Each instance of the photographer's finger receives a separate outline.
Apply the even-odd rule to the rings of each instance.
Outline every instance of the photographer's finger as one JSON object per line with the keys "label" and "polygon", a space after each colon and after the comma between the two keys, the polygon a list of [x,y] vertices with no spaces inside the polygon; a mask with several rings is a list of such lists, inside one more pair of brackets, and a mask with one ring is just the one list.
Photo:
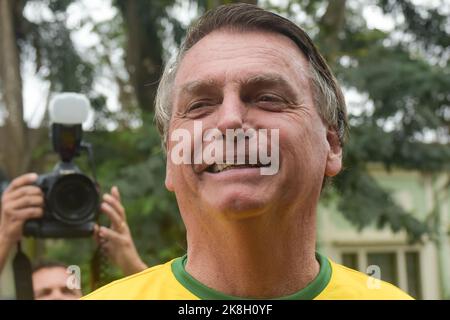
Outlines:
{"label": "photographer's finger", "polygon": [[105,239],[108,243],[110,242],[119,241],[120,239],[120,235],[116,232],[115,231],[108,228],[102,226],[100,229],[99,233],[100,239]]}
{"label": "photographer's finger", "polygon": [[125,210],[119,200],[113,196],[109,194],[105,194],[103,198],[109,205],[113,207],[123,220],[124,218],[125,220]]}
{"label": "photographer's finger", "polygon": [[106,214],[110,220],[113,228],[119,231],[123,230],[124,221],[112,206],[106,202],[102,202],[101,208],[102,212]]}
{"label": "photographer's finger", "polygon": [[30,208],[25,208],[18,210],[16,210],[16,217],[21,220],[26,220],[31,219],[38,218],[42,217],[43,213],[43,209],[38,207],[28,207]]}
{"label": "photographer's finger", "polygon": [[29,173],[20,176],[14,179],[10,184],[5,191],[5,192],[9,192],[10,191],[15,190],[23,186],[28,185],[33,183],[37,180],[38,176],[36,173]]}
{"label": "photographer's finger", "polygon": [[33,196],[43,196],[43,192],[42,191],[39,187],[35,186],[27,185],[29,186],[23,186],[17,189],[12,191],[5,195],[5,198],[9,200],[13,200],[24,197]]}
{"label": "photographer's finger", "polygon": [[10,204],[16,209],[21,209],[31,207],[43,207],[44,203],[44,200],[42,196],[26,196],[15,200],[14,199],[14,203]]}
{"label": "photographer's finger", "polygon": [[120,203],[121,201],[121,196],[119,190],[117,186],[113,186],[111,189],[111,193]]}

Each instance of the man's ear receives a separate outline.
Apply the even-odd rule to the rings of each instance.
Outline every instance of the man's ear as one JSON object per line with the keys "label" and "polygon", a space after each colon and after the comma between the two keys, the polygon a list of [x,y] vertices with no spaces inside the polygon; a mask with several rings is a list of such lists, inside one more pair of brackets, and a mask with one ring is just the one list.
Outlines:
{"label": "man's ear", "polygon": [[337,133],[336,129],[330,126],[329,126],[327,130],[327,136],[326,136],[329,147],[325,172],[325,176],[332,177],[336,175],[341,171],[342,165],[342,148],[340,140]]}
{"label": "man's ear", "polygon": [[168,190],[172,192],[174,192],[173,183],[173,181],[171,173],[171,169],[167,164],[166,168],[166,172],[165,185]]}
{"label": "man's ear", "polygon": [[165,185],[168,190],[172,192],[174,192],[173,183],[172,170],[173,170],[171,161],[169,155],[170,154],[167,154],[166,165],[166,170]]}

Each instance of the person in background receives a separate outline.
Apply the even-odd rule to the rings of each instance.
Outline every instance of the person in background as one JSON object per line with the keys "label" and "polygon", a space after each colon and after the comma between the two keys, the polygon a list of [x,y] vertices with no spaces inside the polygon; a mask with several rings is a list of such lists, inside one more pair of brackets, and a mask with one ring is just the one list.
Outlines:
{"label": "person in background", "polygon": [[[44,199],[41,189],[33,184],[39,175],[32,173],[28,173],[15,178],[2,194],[0,209],[0,274],[10,252],[22,238],[23,225],[27,220],[41,217],[43,213]],[[94,238],[101,247],[113,264],[119,267],[126,276],[143,270],[147,268],[146,264],[142,261],[135,247],[126,219],[126,212],[121,203],[120,194],[117,187],[112,187],[111,192],[103,195],[103,200],[101,204],[101,212],[105,214],[111,222],[110,228],[103,226],[96,225],[94,231]],[[64,297],[71,296],[77,299],[76,295],[57,288],[61,288],[64,279],[63,274],[67,277],[64,268],[64,264],[53,264],[49,266],[45,264],[33,271],[33,285],[36,285],[35,296],[53,296],[53,291],[58,296],[64,293]],[[43,290],[49,294],[42,295]]]}
{"label": "person in background", "polygon": [[67,283],[69,279],[70,273],[67,272],[68,266],[62,263],[56,262],[45,262],[37,265],[33,268],[32,279],[34,295],[34,300],[73,300],[78,299],[83,295],[80,289],[70,287]]}

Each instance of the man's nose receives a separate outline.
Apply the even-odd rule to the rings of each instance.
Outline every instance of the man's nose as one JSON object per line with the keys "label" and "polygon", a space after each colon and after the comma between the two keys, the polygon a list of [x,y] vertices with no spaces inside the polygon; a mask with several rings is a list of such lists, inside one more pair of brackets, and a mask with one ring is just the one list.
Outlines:
{"label": "man's nose", "polygon": [[225,96],[221,106],[220,105],[219,110],[217,124],[217,128],[224,134],[226,134],[226,129],[235,129],[242,128],[244,123],[247,109],[245,105],[237,94],[230,94]]}

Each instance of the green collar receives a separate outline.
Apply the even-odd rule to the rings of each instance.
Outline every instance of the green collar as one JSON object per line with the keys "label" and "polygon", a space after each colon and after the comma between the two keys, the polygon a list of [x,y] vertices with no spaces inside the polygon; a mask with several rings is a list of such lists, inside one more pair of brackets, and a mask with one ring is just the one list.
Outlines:
{"label": "green collar", "polygon": [[[208,300],[243,300],[246,298],[241,298],[236,296],[232,296],[224,294],[206,286],[191,276],[185,269],[185,265],[187,261],[187,255],[175,259],[171,266],[173,274],[180,284],[182,285],[194,295],[201,299]],[[331,276],[331,266],[328,259],[316,252],[316,257],[320,265],[320,271],[314,280],[306,287],[297,292],[287,296],[276,298],[278,300],[311,300],[320,294],[329,283]]]}

